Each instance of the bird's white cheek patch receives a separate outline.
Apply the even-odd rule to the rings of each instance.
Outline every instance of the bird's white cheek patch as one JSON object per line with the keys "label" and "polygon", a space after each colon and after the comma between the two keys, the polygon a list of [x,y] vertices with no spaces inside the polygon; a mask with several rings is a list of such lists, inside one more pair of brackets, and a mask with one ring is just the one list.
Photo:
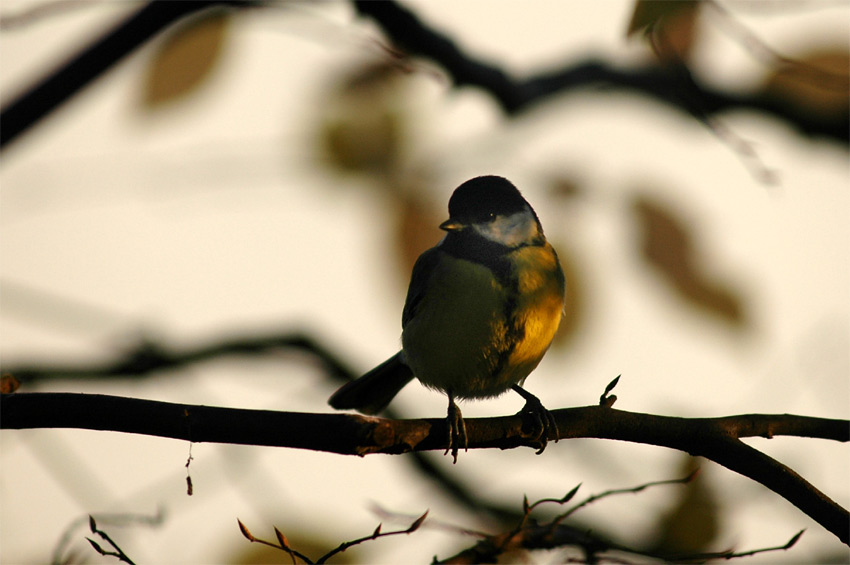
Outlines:
{"label": "bird's white cheek patch", "polygon": [[525,211],[507,216],[497,216],[492,222],[485,224],[474,224],[473,228],[484,237],[488,239],[510,247],[515,247],[533,240],[539,236],[537,223],[529,211]]}

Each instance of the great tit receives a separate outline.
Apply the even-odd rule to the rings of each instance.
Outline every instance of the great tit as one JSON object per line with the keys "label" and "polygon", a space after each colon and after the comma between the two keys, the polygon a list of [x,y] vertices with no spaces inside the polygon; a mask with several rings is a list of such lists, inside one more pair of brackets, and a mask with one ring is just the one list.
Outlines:
{"label": "great tit", "polygon": [[499,176],[479,176],[459,185],[448,202],[449,219],[439,226],[448,233],[437,245],[421,254],[414,266],[402,317],[402,351],[363,375],[339,388],[328,401],[336,409],[355,409],[366,414],[378,414],[413,377],[428,387],[448,394],[448,441],[455,463],[459,447],[467,447],[466,427],[455,399],[497,397],[511,388],[527,401],[520,414],[530,414],[535,426],[534,440],[543,452],[550,432],[558,433],[554,419],[537,398],[520,386],[546,353],[558,327],[564,311],[565,279],[554,248],[548,243],[536,213],[513,184]]}

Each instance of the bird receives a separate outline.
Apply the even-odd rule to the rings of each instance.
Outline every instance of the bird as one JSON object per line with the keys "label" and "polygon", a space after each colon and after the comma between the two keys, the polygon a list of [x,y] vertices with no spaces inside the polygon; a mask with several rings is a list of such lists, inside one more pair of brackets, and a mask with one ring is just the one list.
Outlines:
{"label": "bird", "polygon": [[513,183],[501,176],[487,175],[469,179],[454,190],[448,204],[449,219],[439,225],[446,233],[439,243],[421,254],[414,265],[402,315],[402,350],[360,377],[343,385],[327,401],[335,409],[353,409],[366,414],[380,413],[404,386],[415,378],[427,387],[443,392],[448,396],[446,455],[450,450],[455,464],[459,449],[468,447],[465,421],[455,399],[491,399],[513,389],[527,401],[518,414],[531,416],[533,427],[532,439],[540,454],[545,449],[550,433],[559,434],[555,420],[538,398],[520,386],[544,357],[559,326],[565,307],[565,280],[556,251],[546,239],[537,214]]}

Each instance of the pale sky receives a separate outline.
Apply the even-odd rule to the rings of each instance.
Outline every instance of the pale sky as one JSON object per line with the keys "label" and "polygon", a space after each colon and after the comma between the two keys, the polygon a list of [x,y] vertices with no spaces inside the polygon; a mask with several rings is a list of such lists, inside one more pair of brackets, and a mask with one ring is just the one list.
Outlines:
{"label": "pale sky", "polygon": [[[4,366],[26,361],[109,359],[146,334],[180,347],[236,331],[308,329],[364,372],[397,351],[406,279],[396,264],[396,209],[364,176],[340,175],[322,166],[315,145],[322,101],[335,77],[356,63],[383,56],[373,25],[354,21],[347,4],[302,3],[241,14],[233,21],[220,67],[196,95],[152,114],[139,109],[139,93],[157,44],[144,47],[3,154],[0,176],[0,348]],[[782,180],[775,188],[760,183],[747,162],[702,125],[648,99],[590,90],[558,98],[520,119],[507,121],[489,97],[473,89],[451,90],[429,62],[413,70],[410,101],[413,142],[405,173],[430,179],[438,219],[454,187],[476,174],[501,174],[513,180],[535,207],[552,242],[575,260],[583,282],[586,318],[571,347],[552,350],[526,384],[550,409],[593,404],[611,379],[620,373],[618,409],[671,415],[716,416],[758,412],[846,418],[850,412],[850,197],[846,149],[828,141],[806,139],[774,120],[738,111],[720,119],[736,135],[754,144],[760,162]],[[0,433],[0,563],[45,562],[65,529],[88,513],[167,513],[162,527],[112,528],[136,562],[206,563],[232,561],[249,547],[236,528],[236,516],[258,535],[322,533],[338,542],[369,534],[379,521],[372,506],[415,518],[427,509],[435,522],[485,528],[411,471],[403,456],[349,457],[295,450],[202,444],[192,446],[194,497],[185,496],[187,444],[165,439],[67,429]],[[408,4],[473,51],[520,75],[594,54],[627,66],[646,58],[645,49],[623,37],[632,2],[427,1]],[[490,499],[521,504],[522,497],[559,497],[581,481],[583,495],[681,475],[682,454],[647,446],[585,440],[560,442],[538,457],[530,450],[472,450],[447,469]],[[284,356],[196,365],[141,382],[49,382],[36,390],[101,393],[186,403],[326,413],[333,388],[319,371]],[[740,292],[750,324],[740,331],[684,305],[639,258],[632,204],[642,194],[664,203],[686,220],[708,274]],[[724,520],[716,549],[747,549],[779,544],[806,527],[796,553],[752,558],[751,562],[798,562],[845,550],[836,539],[775,494],[715,465],[705,465],[704,477],[721,496]],[[101,2],[73,8],[16,29],[0,29],[0,94],[3,100],[131,9],[125,3]],[[740,21],[785,55],[848,40],[850,4],[813,2],[813,9],[747,11]],[[850,505],[850,458],[844,445],[818,440],[778,438],[747,442],[786,463],[844,506]],[[764,71],[714,16],[705,19],[694,58],[698,74],[714,85],[756,88]],[[598,504],[580,516],[624,537],[650,535],[654,521],[674,500],[672,492],[660,490]],[[414,536],[383,539],[362,548],[361,558],[379,562],[430,561],[472,544],[471,539],[428,527]],[[392,404],[409,417],[442,417],[446,398],[413,383]],[[512,414],[522,407],[518,397],[464,404],[465,417]],[[546,192],[553,175],[579,184],[584,196],[565,205]],[[77,527],[72,544],[86,559],[99,562]],[[0,17],[40,3],[2,0]]]}

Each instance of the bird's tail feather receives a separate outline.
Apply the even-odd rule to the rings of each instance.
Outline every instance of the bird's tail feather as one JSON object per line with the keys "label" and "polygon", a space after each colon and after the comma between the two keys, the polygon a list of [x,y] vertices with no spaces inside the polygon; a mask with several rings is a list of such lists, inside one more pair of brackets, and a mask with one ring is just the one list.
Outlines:
{"label": "bird's tail feather", "polygon": [[337,409],[353,409],[366,414],[376,414],[383,410],[403,387],[413,379],[413,374],[411,370],[403,361],[401,352],[395,355],[360,377],[344,385],[335,392],[328,401],[331,406]]}

